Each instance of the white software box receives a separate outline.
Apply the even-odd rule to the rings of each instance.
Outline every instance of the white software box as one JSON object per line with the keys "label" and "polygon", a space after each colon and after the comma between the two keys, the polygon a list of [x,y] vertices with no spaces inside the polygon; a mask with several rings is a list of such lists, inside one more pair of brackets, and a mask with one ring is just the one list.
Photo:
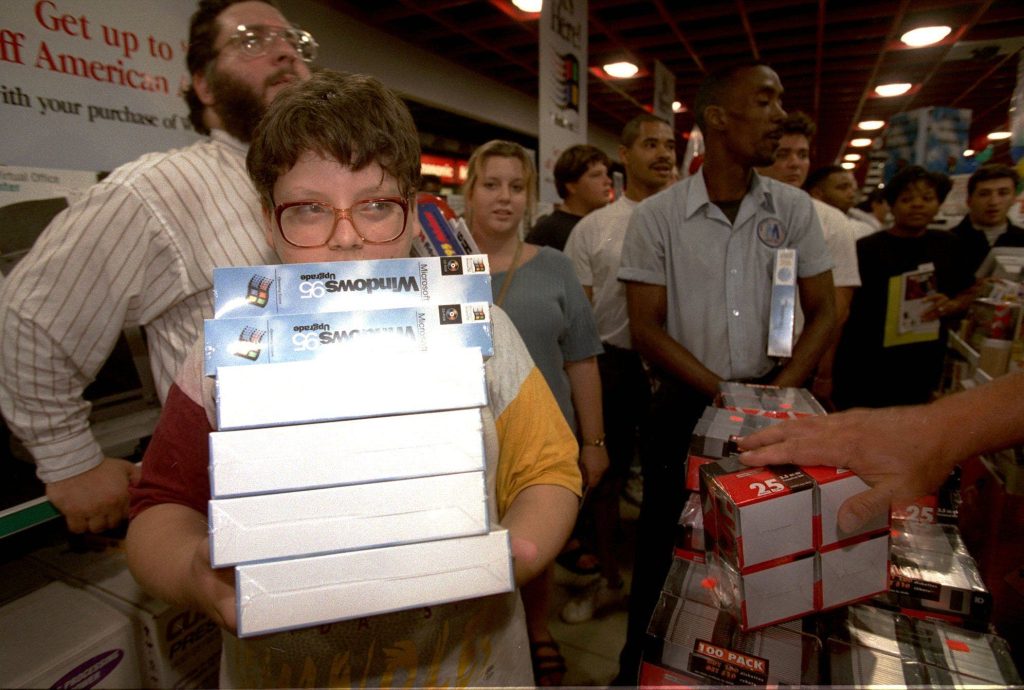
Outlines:
{"label": "white software box", "polygon": [[241,637],[468,599],[512,591],[514,582],[508,532],[499,529],[483,535],[326,555],[309,558],[242,565],[235,570],[238,597],[238,632]]}
{"label": "white software box", "polygon": [[142,680],[135,652],[131,624],[128,618],[84,591],[62,582],[53,582],[0,608],[0,688],[140,688]]}
{"label": "white software box", "polygon": [[210,473],[212,497],[219,498],[242,495],[316,488],[482,470],[484,466],[483,428],[480,408],[300,425],[217,432],[210,434]]}
{"label": "white software box", "polygon": [[83,585],[86,591],[127,616],[131,620],[135,637],[135,648],[143,679],[143,688],[211,688],[217,684],[221,641],[220,629],[208,617],[180,606],[169,604],[146,594],[128,571],[124,551],[115,549],[75,553],[64,547],[51,547],[33,552],[28,560],[36,564],[41,564],[59,576]]}
{"label": "white software box", "polygon": [[209,504],[211,563],[215,567],[272,559],[297,557],[486,533],[489,528],[484,472],[470,472],[457,474],[294,492],[211,500]]}
{"label": "white software box", "polygon": [[440,352],[412,352],[399,355],[368,355],[355,359],[328,363],[317,361],[287,362],[245,367],[221,367],[217,375],[217,402],[218,430],[224,430],[477,407],[488,403],[483,358],[478,347]]}

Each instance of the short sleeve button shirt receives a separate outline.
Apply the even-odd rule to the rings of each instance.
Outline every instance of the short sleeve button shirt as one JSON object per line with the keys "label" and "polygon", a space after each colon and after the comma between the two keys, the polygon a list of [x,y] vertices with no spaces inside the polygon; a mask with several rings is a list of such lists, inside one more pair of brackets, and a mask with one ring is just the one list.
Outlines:
{"label": "short sleeve button shirt", "polygon": [[773,264],[777,248],[796,248],[799,278],[806,278],[830,270],[833,266],[811,198],[801,191],[754,173],[747,193],[742,200],[735,220],[732,224],[718,206],[710,202],[702,173],[697,173],[640,203],[632,216],[623,249],[618,279],[666,286],[667,298],[666,332],[718,376],[728,379],[759,377],[770,371],[775,362],[767,354]]}

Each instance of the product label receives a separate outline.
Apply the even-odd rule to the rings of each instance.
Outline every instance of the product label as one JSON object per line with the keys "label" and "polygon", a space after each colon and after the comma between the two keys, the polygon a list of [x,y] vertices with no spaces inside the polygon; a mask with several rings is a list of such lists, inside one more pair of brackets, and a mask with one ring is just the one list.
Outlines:
{"label": "product label", "polygon": [[766,685],[768,681],[768,659],[737,652],[697,638],[694,645],[694,650],[689,659],[688,670],[724,684],[733,685]]}

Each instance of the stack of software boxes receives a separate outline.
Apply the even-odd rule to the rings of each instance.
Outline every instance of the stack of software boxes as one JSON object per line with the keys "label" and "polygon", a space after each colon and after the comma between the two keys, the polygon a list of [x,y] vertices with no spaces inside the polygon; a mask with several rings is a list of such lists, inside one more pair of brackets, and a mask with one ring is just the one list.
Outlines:
{"label": "stack of software boxes", "polygon": [[206,323],[206,374],[216,376],[217,428],[210,438],[211,500],[209,506],[211,565],[236,567],[239,635],[246,636],[510,591],[514,585],[507,532],[493,527],[486,485],[482,411],[488,401],[483,360],[492,354],[489,272],[485,255],[217,269],[214,276],[216,318]]}
{"label": "stack of software boxes", "polygon": [[[673,564],[649,627],[640,680],[643,685],[819,684],[868,685],[890,680],[901,685],[920,679],[1006,684],[1019,681],[1003,639],[971,632],[929,618],[981,628],[991,603],[954,526],[893,520],[891,545],[887,520],[870,523],[855,534],[840,534],[835,516],[844,499],[866,488],[852,473],[825,467],[750,468],[737,463],[734,438],[783,420],[814,413],[818,406],[806,391],[724,383],[715,408],[708,408],[696,427],[689,447],[687,489],[703,491],[703,511],[696,508],[692,495],[683,510]],[[843,606],[863,599],[875,606]],[[696,543],[706,529],[705,544]],[[829,614],[807,615],[830,609]]]}

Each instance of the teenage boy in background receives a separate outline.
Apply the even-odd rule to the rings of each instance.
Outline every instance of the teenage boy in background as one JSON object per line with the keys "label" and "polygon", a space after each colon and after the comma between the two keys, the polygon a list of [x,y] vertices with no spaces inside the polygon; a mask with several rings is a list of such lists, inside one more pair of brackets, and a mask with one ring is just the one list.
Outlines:
{"label": "teenage boy in background", "polygon": [[575,225],[586,215],[608,204],[611,188],[609,173],[610,160],[604,152],[591,145],[575,145],[565,150],[559,157],[553,171],[557,191],[563,202],[557,205],[552,213],[538,219],[526,238],[526,242],[562,250]]}
{"label": "teenage boy in background", "polygon": [[[206,514],[209,495],[208,436],[214,425],[213,381],[202,374],[202,342],[197,342],[178,374],[143,464],[142,480],[132,491],[132,516],[127,541],[129,564],[138,581],[157,597],[201,610],[225,628],[221,684],[237,687],[312,686],[525,686],[533,684],[523,609],[518,592],[241,640],[231,634],[236,624],[233,569],[211,569]],[[281,94],[257,129],[246,163],[261,200],[266,241],[285,263],[394,258],[409,256],[414,194],[419,180],[420,152],[413,120],[403,103],[374,78],[325,71]],[[493,309],[494,354],[486,364],[489,405],[484,409],[488,486],[493,520],[508,528],[512,538],[516,584],[527,582],[551,562],[572,528],[581,487],[577,443],[551,393],[504,312]],[[324,218],[319,247],[295,239],[300,228],[281,209],[297,201]],[[378,213],[388,203],[388,221],[367,229],[357,209],[369,199]]]}
{"label": "teenage boy in background", "polygon": [[244,168],[246,146],[261,115],[282,87],[306,79],[318,45],[309,33],[293,28],[273,5],[250,0],[202,0],[191,20],[187,64],[192,80],[185,96],[194,130],[211,136],[183,149],[146,155],[115,170],[77,202],[57,216],[6,281],[0,296],[0,404],[12,431],[33,455],[48,499],[64,514],[71,532],[99,531],[116,526],[127,516],[129,483],[137,473],[133,463],[105,456],[89,427],[89,405],[81,395],[111,352],[125,326],[144,325],[158,397],[164,402],[174,374],[191,344],[202,331],[203,319],[212,316],[211,269],[215,266],[266,264],[272,255],[259,233],[261,213]]}
{"label": "teenage boy in background", "polygon": [[961,242],[962,258],[965,268],[973,273],[980,267],[992,247],[997,246],[1024,247],[1024,228],[1013,225],[1008,219],[1008,212],[1016,197],[1020,177],[1015,169],[1004,165],[992,164],[980,167],[968,180],[968,193],[967,197],[968,213],[958,225],[950,230]]}

